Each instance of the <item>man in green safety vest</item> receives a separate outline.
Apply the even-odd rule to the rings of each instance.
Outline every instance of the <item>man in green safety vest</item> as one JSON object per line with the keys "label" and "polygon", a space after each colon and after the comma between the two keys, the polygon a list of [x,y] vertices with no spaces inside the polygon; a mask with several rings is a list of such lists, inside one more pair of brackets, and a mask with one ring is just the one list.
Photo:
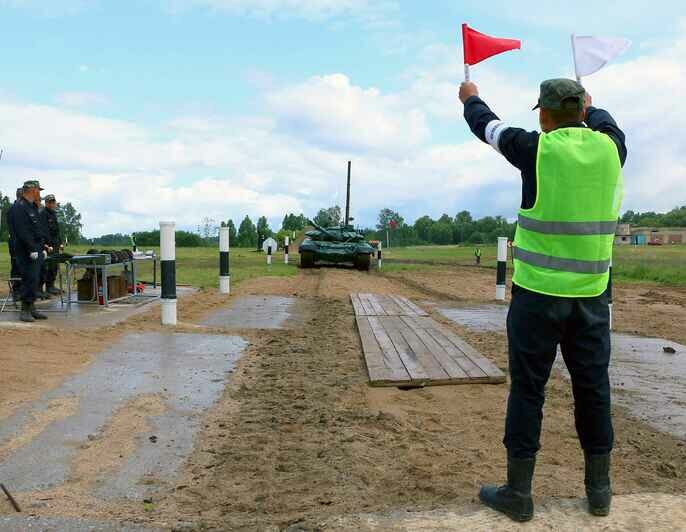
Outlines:
{"label": "man in green safety vest", "polygon": [[534,517],[531,490],[536,454],[539,450],[544,392],[559,346],[571,376],[575,407],[576,428],[585,459],[585,484],[590,513],[601,516],[609,513],[611,498],[609,471],[613,437],[608,369],[610,354],[609,308],[606,294],[615,230],[623,196],[622,168],[627,154],[624,135],[607,111],[593,107],[591,98],[577,81],[565,79],[553,79],[542,82],[537,106],[542,133],[526,131],[503,123],[479,97],[476,85],[465,81],[460,88],[460,99],[464,105],[464,116],[472,131],[522,172],[522,200],[513,250],[514,264],[512,299],[507,320],[510,380],[504,443],[508,456],[507,481],[502,487],[484,486],[479,493],[482,502],[518,521],[526,521]]}

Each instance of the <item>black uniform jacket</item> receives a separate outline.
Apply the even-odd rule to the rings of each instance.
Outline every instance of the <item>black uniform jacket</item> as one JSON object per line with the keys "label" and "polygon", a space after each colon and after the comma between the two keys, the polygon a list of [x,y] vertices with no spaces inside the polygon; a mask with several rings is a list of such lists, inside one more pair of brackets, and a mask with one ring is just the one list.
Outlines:
{"label": "black uniform jacket", "polygon": [[42,226],[38,209],[33,203],[22,198],[13,205],[11,219],[12,226],[10,228],[13,232],[13,239],[15,256],[22,256],[27,257],[33,252],[42,252],[44,243]]}
{"label": "black uniform jacket", "polygon": [[[504,123],[497,123],[501,120],[492,112],[485,102],[477,96],[472,96],[464,103],[464,116],[474,134],[484,142],[489,143],[513,165],[520,170],[522,177],[522,196],[521,207],[525,209],[532,208],[536,202],[537,186],[536,166],[538,149],[539,131],[528,132],[522,128],[510,127]],[[586,125],[579,123],[566,124],[560,127],[587,127],[606,134],[616,143],[621,164],[624,165],[627,155],[627,151],[624,134],[607,111],[589,106],[586,117]]]}
{"label": "black uniform jacket", "polygon": [[47,241],[48,245],[52,246],[57,252],[57,248],[61,245],[61,238],[56,210],[52,210],[46,207],[45,210],[45,214],[47,221]]}

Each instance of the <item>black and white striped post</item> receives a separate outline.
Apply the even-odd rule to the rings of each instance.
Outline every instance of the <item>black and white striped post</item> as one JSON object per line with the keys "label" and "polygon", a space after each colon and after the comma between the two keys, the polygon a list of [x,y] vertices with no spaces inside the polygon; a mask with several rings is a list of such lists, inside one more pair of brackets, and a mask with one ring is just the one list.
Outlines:
{"label": "black and white striped post", "polygon": [[267,248],[267,265],[270,266],[272,265],[272,247],[270,244]]}
{"label": "black and white striped post", "polygon": [[498,237],[497,254],[497,264],[496,287],[496,292],[495,299],[504,302],[506,293],[506,271],[508,247],[508,237]]}
{"label": "black and white striped post", "polygon": [[289,237],[285,235],[284,242],[284,262],[286,265],[289,264]]}
{"label": "black and white striped post", "polygon": [[175,244],[175,222],[160,222],[161,289],[161,319],[162,325],[176,325],[177,319],[176,285]]}
{"label": "black and white striped post", "polygon": [[382,243],[379,241],[377,248],[377,261],[378,269],[381,270],[382,266]]}
{"label": "black and white striped post", "polygon": [[230,294],[230,254],[229,227],[223,225],[220,227],[219,238],[219,279],[220,293],[225,294]]}

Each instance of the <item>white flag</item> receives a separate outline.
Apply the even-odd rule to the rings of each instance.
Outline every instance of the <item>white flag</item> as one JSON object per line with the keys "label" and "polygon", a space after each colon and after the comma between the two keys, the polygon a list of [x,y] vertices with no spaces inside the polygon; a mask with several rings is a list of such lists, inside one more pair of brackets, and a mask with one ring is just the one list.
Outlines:
{"label": "white flag", "polygon": [[590,75],[598,71],[614,58],[623,53],[630,47],[631,41],[624,38],[581,36],[572,35],[572,45],[574,57],[575,69],[577,78]]}

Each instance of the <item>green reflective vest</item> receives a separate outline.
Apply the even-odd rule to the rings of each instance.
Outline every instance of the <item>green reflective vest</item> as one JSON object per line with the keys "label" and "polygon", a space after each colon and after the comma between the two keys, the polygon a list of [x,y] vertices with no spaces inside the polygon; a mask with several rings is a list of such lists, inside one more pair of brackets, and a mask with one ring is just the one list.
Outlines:
{"label": "green reflective vest", "polygon": [[604,293],[608,283],[614,237],[623,195],[623,180],[617,147],[607,135],[585,128],[573,127],[540,134],[537,161],[537,197],[534,207],[520,210],[513,250],[514,266],[513,282],[521,287],[543,294],[566,297],[593,297]]}

